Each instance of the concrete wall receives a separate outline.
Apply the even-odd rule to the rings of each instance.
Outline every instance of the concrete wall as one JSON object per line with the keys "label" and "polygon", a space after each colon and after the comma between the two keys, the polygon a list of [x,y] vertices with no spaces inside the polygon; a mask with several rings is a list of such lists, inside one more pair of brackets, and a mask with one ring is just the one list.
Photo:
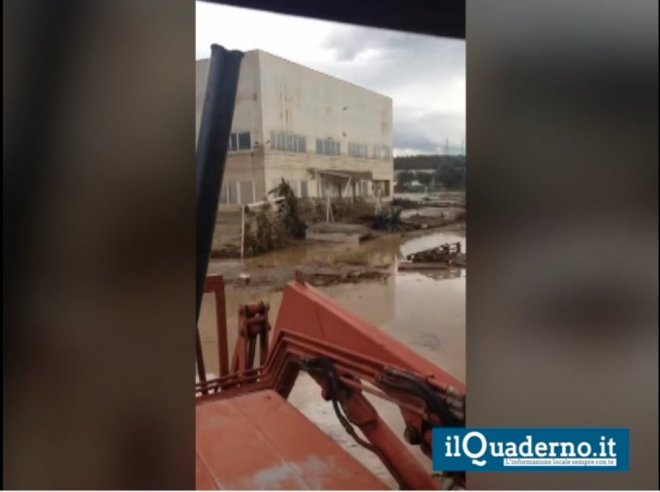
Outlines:
{"label": "concrete wall", "polygon": [[[231,200],[227,187],[242,182],[244,191],[248,181],[253,181],[254,199],[259,201],[282,177],[293,182],[295,190],[300,192],[300,182],[307,182],[307,196],[319,196],[320,186],[311,176],[307,169],[325,169],[372,172],[374,180],[386,181],[391,195],[393,178],[392,141],[392,99],[387,97],[259,50],[246,53],[241,65],[232,132],[250,131],[253,150],[228,153],[221,204]],[[305,153],[280,151],[272,148],[271,132],[289,132],[306,137],[307,149]],[[209,60],[201,60],[196,63],[197,89],[197,112],[196,129],[198,133],[203,104]],[[340,143],[340,156],[317,155],[316,149],[316,138],[331,138]],[[368,145],[368,156],[364,158],[349,156],[349,144],[352,142]],[[390,149],[390,158],[373,158],[374,146],[384,146]]]}
{"label": "concrete wall", "polygon": [[220,207],[216,216],[216,222],[214,230],[212,245],[212,251],[217,252],[222,252],[226,256],[240,256],[241,240],[242,220],[241,205],[226,205]]}
{"label": "concrete wall", "polygon": [[[240,203],[250,203],[264,199],[267,192],[267,181],[265,180],[264,163],[264,152],[262,147],[249,152],[243,152],[229,153],[227,158],[222,192],[220,200],[221,204],[227,203],[227,186],[237,186],[242,187]],[[245,196],[245,184],[241,185],[236,183],[248,183],[253,182],[253,190],[252,195]]]}
{"label": "concrete wall", "polygon": [[257,51],[261,74],[261,88],[263,108],[263,124],[266,135],[271,131],[288,131],[305,135],[312,139],[330,137],[342,141],[342,153],[347,153],[349,140],[371,145],[378,144],[392,145],[392,99],[347,82],[262,51]]}
{"label": "concrete wall", "polygon": [[[228,152],[225,171],[223,187],[220,200],[221,204],[225,204],[228,200],[228,187],[241,187],[240,183],[243,182],[242,190],[245,191],[245,183],[252,182],[253,191],[251,194],[256,202],[265,196],[266,188],[264,177],[264,171],[262,121],[258,54],[255,50],[246,53],[241,63],[234,113],[232,123],[232,132],[251,132],[252,150]],[[196,138],[199,131],[209,68],[209,59],[196,61]]]}
{"label": "concrete wall", "polygon": [[[266,145],[266,182],[269,186],[282,176],[297,181],[308,180],[309,196],[316,196],[317,184],[311,181],[307,172],[307,168],[372,172],[375,180],[388,180],[390,192],[393,179],[392,140],[392,99],[347,82],[262,51],[257,51],[260,65],[263,112],[263,133],[268,143],[272,131],[283,131],[306,136],[308,149],[305,154],[272,150],[272,143]],[[316,150],[316,138],[330,138],[340,142],[341,156],[317,155]],[[358,158],[348,155],[350,141],[368,145],[368,158]],[[386,145],[390,150],[390,159],[373,159],[373,148],[377,145]]]}
{"label": "concrete wall", "polygon": [[[232,132],[241,131],[251,131],[253,145],[263,145],[261,114],[260,92],[258,52],[251,51],[246,53],[241,63],[234,113],[232,123]],[[207,83],[209,64],[209,59],[196,61],[196,136],[198,135]]]}

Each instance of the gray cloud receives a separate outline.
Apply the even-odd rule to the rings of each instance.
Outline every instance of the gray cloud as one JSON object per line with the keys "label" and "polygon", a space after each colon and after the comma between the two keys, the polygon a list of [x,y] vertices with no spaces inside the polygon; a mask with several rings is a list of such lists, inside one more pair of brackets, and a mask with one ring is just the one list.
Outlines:
{"label": "gray cloud", "polygon": [[323,46],[335,50],[339,61],[352,61],[362,52],[369,49],[385,49],[397,51],[413,51],[430,47],[433,39],[422,36],[396,32],[350,26],[343,26],[337,28],[327,37]]}
{"label": "gray cloud", "polygon": [[[456,153],[462,151],[465,134],[465,109],[462,102],[458,105],[447,100],[455,96],[450,91],[460,80],[464,87],[465,73],[465,43],[461,41],[351,26],[339,26],[326,37],[322,46],[335,52],[335,60],[320,64],[321,69],[360,85],[392,97],[394,101],[394,146],[400,152],[405,150],[426,153],[444,151],[449,138],[449,152]],[[367,63],[360,63],[360,56],[373,55]]]}
{"label": "gray cloud", "polygon": [[394,139],[395,153],[433,153],[444,150],[448,137],[452,153],[458,151],[465,136],[465,42],[461,41],[308,19],[201,2],[197,4],[197,39],[198,53],[207,53],[210,43],[215,42],[237,49],[246,50],[258,48],[391,97],[394,105]]}
{"label": "gray cloud", "polygon": [[464,141],[462,136],[464,131],[464,119],[463,115],[448,114],[437,112],[429,112],[418,114],[413,114],[409,111],[403,110],[397,113],[394,125],[394,146],[401,153],[413,152],[424,153],[444,153],[448,144],[449,153],[459,153],[464,150]]}
{"label": "gray cloud", "polygon": [[[379,74],[383,72],[397,80],[410,80],[414,77],[449,79],[458,76],[465,77],[465,42],[420,35],[349,26],[343,26],[335,28],[321,45],[334,51],[338,62],[355,62],[359,55],[370,50],[376,50],[381,53],[380,66],[372,66],[370,72]],[[411,73],[407,69],[415,69],[420,71]],[[399,70],[390,71],[398,66]]]}

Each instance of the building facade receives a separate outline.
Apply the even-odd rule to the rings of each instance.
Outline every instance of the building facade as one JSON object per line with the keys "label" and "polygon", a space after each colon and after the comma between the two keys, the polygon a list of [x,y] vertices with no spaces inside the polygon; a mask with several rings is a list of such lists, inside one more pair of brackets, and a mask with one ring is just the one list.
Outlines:
{"label": "building facade", "polygon": [[[222,204],[251,203],[265,199],[268,192],[285,179],[299,197],[390,197],[393,189],[392,127],[392,99],[260,50],[245,52],[241,66],[221,199]],[[200,60],[196,62],[197,108],[197,132],[200,123],[210,60]]]}

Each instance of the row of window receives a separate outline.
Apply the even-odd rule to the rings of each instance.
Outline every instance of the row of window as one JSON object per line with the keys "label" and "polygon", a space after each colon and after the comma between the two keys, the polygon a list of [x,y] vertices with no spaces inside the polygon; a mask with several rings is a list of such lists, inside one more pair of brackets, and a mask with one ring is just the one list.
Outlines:
{"label": "row of window", "polygon": [[239,204],[237,203],[247,204],[255,202],[255,185],[253,181],[225,181],[223,185],[220,199],[220,203],[225,204]]}
{"label": "row of window", "polygon": [[329,138],[323,139],[316,138],[316,153],[324,155],[339,156],[340,154],[340,142]]}
{"label": "row of window", "polygon": [[[274,150],[299,153],[307,153],[307,136],[296,134],[289,132],[271,132],[270,146]],[[341,152],[341,145],[339,141],[329,138],[316,138],[316,153],[322,155],[339,156]],[[235,132],[230,135],[229,151],[251,150],[252,145],[250,132]],[[368,144],[349,142],[348,147],[348,154],[353,157],[361,158],[365,158],[369,157],[368,150]],[[392,155],[389,147],[385,145],[373,145],[371,158],[382,159],[389,159]]]}
{"label": "row of window", "polygon": [[[255,202],[256,198],[255,191],[255,183],[252,181],[226,181],[223,185],[221,195],[220,203],[225,204],[249,204]],[[308,181],[287,180],[295,195],[300,198],[305,198],[309,197]],[[276,188],[281,182],[281,180],[274,180],[271,184],[271,190]]]}
{"label": "row of window", "polygon": [[[227,181],[223,183],[220,203],[225,204],[248,204],[253,203],[257,200],[256,189],[254,181]],[[352,183],[352,188],[348,192],[348,196],[359,196],[366,197],[371,196],[377,193],[383,196],[389,196],[389,183],[382,181],[369,182],[367,181],[357,181]],[[317,192],[319,197],[336,196],[344,195],[343,186],[336,183],[323,182],[317,184],[318,187]],[[295,195],[300,198],[309,198],[309,182],[304,180],[287,180]],[[270,190],[274,189],[281,183],[281,179],[271,181]]]}
{"label": "row of window", "polygon": [[304,153],[307,151],[306,146],[306,137],[304,136],[286,132],[271,132],[271,148],[274,150],[278,150],[282,151]]}
{"label": "row of window", "polygon": [[[324,139],[316,138],[316,154],[339,156],[341,152],[341,147],[340,142],[329,138]],[[369,157],[367,144],[352,142],[348,142],[348,155],[359,158],[367,158]],[[385,145],[374,145],[371,157],[379,159],[389,159],[391,156],[391,152],[389,147]]]}

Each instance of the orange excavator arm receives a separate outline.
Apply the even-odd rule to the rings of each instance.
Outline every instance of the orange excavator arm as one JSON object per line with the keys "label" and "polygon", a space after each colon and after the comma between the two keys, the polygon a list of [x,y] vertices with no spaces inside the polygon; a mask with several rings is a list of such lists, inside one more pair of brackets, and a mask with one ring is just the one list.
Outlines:
{"label": "orange excavator arm", "polygon": [[[300,372],[305,371],[319,384],[323,398],[331,402],[341,424],[359,444],[374,452],[381,460],[401,487],[416,489],[438,488],[438,483],[380,417],[374,407],[364,396],[368,393],[392,402],[399,407],[405,424],[404,441],[419,446],[428,457],[432,455],[432,428],[437,426],[464,427],[465,385],[376,327],[347,312],[308,284],[300,277],[286,286],[269,346],[268,307],[262,303],[242,307],[239,313],[239,337],[230,374],[197,385],[198,401],[233,398],[253,392],[273,390],[286,399],[290,393]],[[254,368],[254,361],[258,346],[262,365]],[[450,478],[461,487],[464,477],[455,475]],[[221,282],[210,278],[209,285],[223,286]]]}

